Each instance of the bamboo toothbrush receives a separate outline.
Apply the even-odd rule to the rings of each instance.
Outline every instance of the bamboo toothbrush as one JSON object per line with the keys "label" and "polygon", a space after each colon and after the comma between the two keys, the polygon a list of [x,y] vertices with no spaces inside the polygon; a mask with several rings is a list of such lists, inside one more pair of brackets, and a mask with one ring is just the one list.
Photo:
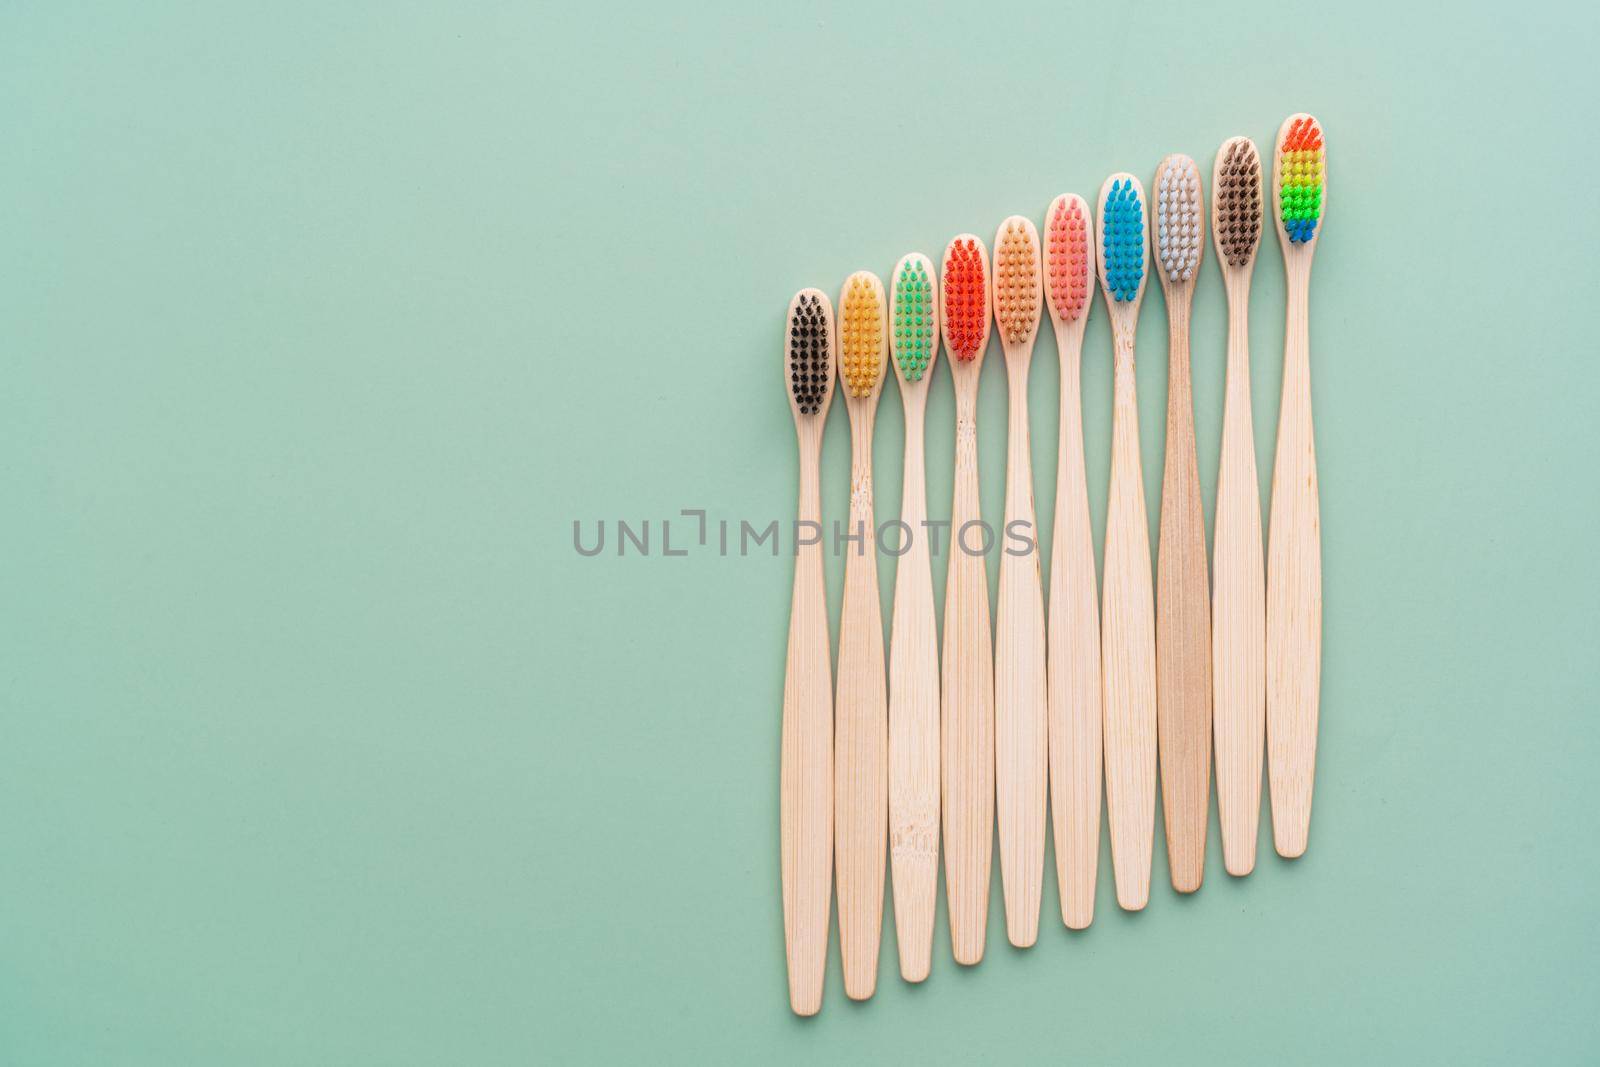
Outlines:
{"label": "bamboo toothbrush", "polygon": [[1154,238],[1156,267],[1167,309],[1169,340],[1168,416],[1157,566],[1157,633],[1158,737],[1164,818],[1171,883],[1177,892],[1195,892],[1203,882],[1210,785],[1211,731],[1211,645],[1209,587],[1204,520],[1196,451],[1189,344],[1190,313],[1204,245],[1204,218],[1198,170],[1192,158],[1171,154],[1159,164],[1154,180],[1156,217]]}
{"label": "bamboo toothbrush", "polygon": [[1286,273],[1287,305],[1283,380],[1268,537],[1266,624],[1267,702],[1267,742],[1275,847],[1281,856],[1300,857],[1307,847],[1314,778],[1320,679],[1321,602],[1320,525],[1310,387],[1308,308],[1309,279],[1325,200],[1325,155],[1321,127],[1311,115],[1297,114],[1285,120],[1278,133],[1274,161],[1274,210]]}
{"label": "bamboo toothbrush", "polygon": [[833,746],[831,658],[820,529],[819,457],[822,437],[834,387],[835,345],[832,307],[826,295],[815,289],[803,289],[791,300],[784,370],[797,431],[799,462],[798,523],[811,523],[818,532],[816,541],[797,542],[783,704],[781,754],[781,856],[786,952],[792,1009],[799,1015],[814,1015],[820,1008],[826,965],[833,857]]}
{"label": "bamboo toothbrush", "polygon": [[1135,177],[1120,172],[1107,179],[1099,195],[1098,265],[1114,341],[1114,397],[1112,455],[1106,524],[1102,621],[1104,770],[1113,864],[1119,905],[1126,910],[1141,910],[1148,901],[1153,831],[1156,760],[1156,669],[1150,548],[1141,469],[1134,358],[1137,317],[1145,286],[1146,230],[1143,189]]}
{"label": "bamboo toothbrush", "polygon": [[1261,516],[1251,406],[1248,331],[1249,291],[1262,225],[1262,188],[1260,159],[1254,142],[1237,136],[1225,142],[1218,151],[1213,170],[1212,229],[1229,308],[1227,376],[1216,505],[1213,575],[1213,626],[1214,736],[1218,803],[1225,870],[1241,877],[1254,869],[1258,833],[1265,720],[1265,595]]}
{"label": "bamboo toothbrush", "polygon": [[835,819],[840,938],[845,993],[853,999],[868,999],[875,990],[882,924],[887,816],[887,702],[881,610],[877,573],[872,478],[872,450],[875,415],[886,370],[886,305],[880,280],[870,272],[858,271],[847,280],[840,297],[838,327],[839,377],[851,428],[852,466],[848,532],[855,550],[847,555],[840,632],[835,733]]}
{"label": "bamboo toothbrush", "polygon": [[1032,221],[1013,215],[1000,224],[994,244],[993,306],[1008,376],[1008,460],[995,644],[995,709],[996,797],[1008,939],[1017,947],[1029,947],[1036,941],[1042,888],[1047,800],[1047,710],[1045,620],[1032,480],[1026,387],[1040,318],[1042,276],[1039,239]]}
{"label": "bamboo toothbrush", "polygon": [[905,416],[905,449],[901,520],[910,540],[896,567],[889,661],[889,827],[896,936],[902,978],[918,983],[929,975],[936,905],[940,797],[939,736],[939,665],[926,517],[926,481],[924,461],[924,415],[929,379],[938,349],[938,295],[934,267],[927,257],[916,253],[902,257],[893,274],[893,307],[890,340]]}
{"label": "bamboo toothbrush", "polygon": [[1063,195],[1051,205],[1045,234],[1046,297],[1058,343],[1061,380],[1057,486],[1049,594],[1047,677],[1048,687],[1050,786],[1057,869],[1063,923],[1070,928],[1083,929],[1092,923],[1098,862],[1101,803],[1102,745],[1099,618],[1096,591],[1096,573],[1083,448],[1080,384],[1082,339],[1090,307],[1094,250],[1087,203],[1077,195]]}
{"label": "bamboo toothbrush", "polygon": [[[955,392],[956,421],[951,540],[944,612],[941,745],[946,882],[953,954],[958,964],[977,964],[985,947],[994,813],[994,681],[986,563],[981,550],[986,544],[981,528],[975,403],[989,331],[990,281],[986,249],[980,238],[963,233],[946,247],[942,276],[941,325]],[[976,543],[968,526],[978,530]]]}

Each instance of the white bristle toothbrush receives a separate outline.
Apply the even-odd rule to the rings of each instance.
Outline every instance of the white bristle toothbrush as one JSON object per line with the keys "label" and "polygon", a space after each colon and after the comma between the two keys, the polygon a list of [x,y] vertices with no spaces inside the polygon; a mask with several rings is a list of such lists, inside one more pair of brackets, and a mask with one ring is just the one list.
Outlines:
{"label": "white bristle toothbrush", "polygon": [[1285,265],[1287,300],[1284,365],[1268,539],[1266,623],[1267,702],[1267,745],[1275,847],[1281,856],[1300,857],[1307,847],[1314,780],[1320,685],[1321,599],[1320,521],[1310,387],[1308,308],[1309,279],[1325,204],[1325,156],[1321,126],[1311,115],[1297,114],[1285,120],[1278,133],[1274,156],[1274,213]]}
{"label": "white bristle toothbrush", "polygon": [[1081,196],[1058,196],[1049,209],[1045,235],[1046,297],[1057,340],[1061,375],[1057,484],[1047,624],[1050,788],[1055,850],[1063,922],[1071,929],[1085,929],[1093,920],[1100,836],[1102,755],[1100,629],[1094,552],[1084,460],[1080,382],[1082,340],[1092,301],[1094,246],[1089,207]]}
{"label": "white bristle toothbrush", "polygon": [[833,861],[833,699],[830,642],[820,530],[819,458],[821,442],[834,387],[835,341],[832,307],[826,295],[813,288],[799,291],[789,305],[784,371],[798,438],[799,484],[797,523],[811,523],[819,536],[797,541],[782,716],[780,805],[780,840],[786,952],[791,1006],[796,1015],[813,1015],[820,1009],[826,965]]}
{"label": "white bristle toothbrush", "polygon": [[856,539],[848,543],[839,643],[835,731],[835,835],[841,954],[845,992],[851,999],[867,999],[875,990],[881,939],[887,821],[887,701],[881,608],[877,574],[872,469],[872,450],[875,415],[886,370],[886,304],[880,280],[871,272],[857,271],[843,285],[838,312],[838,375],[851,427],[852,456],[848,535]]}
{"label": "white bristle toothbrush", "polygon": [[1153,832],[1156,761],[1156,702],[1155,645],[1150,547],[1141,468],[1134,357],[1138,313],[1145,287],[1145,259],[1148,242],[1142,185],[1131,174],[1119,173],[1108,178],[1100,191],[1098,264],[1114,341],[1114,397],[1112,454],[1105,537],[1102,627],[1103,726],[1107,809],[1118,903],[1125,910],[1141,910],[1148,902]]}
{"label": "white bristle toothbrush", "polygon": [[1203,882],[1210,788],[1211,726],[1211,653],[1209,581],[1204,520],[1196,450],[1189,343],[1190,314],[1204,246],[1204,217],[1198,167],[1185,155],[1168,155],[1157,168],[1154,180],[1154,262],[1167,309],[1169,341],[1168,407],[1157,564],[1157,622],[1158,746],[1170,880],[1177,892],[1195,892]]}
{"label": "white bristle toothbrush", "polygon": [[1008,937],[1015,947],[1029,947],[1036,941],[1042,888],[1047,804],[1047,711],[1045,622],[1028,429],[1027,387],[1032,351],[1040,320],[1042,274],[1039,239],[1032,221],[1013,215],[1000,224],[994,244],[993,309],[1008,376],[1008,460],[995,641],[995,726],[997,819]]}
{"label": "white bristle toothbrush", "polygon": [[1212,645],[1214,738],[1218,805],[1225,869],[1235,877],[1251,873],[1256,860],[1265,722],[1265,583],[1260,502],[1251,407],[1248,331],[1250,285],[1262,227],[1262,176],[1257,146],[1247,137],[1233,137],[1220,146],[1214,165],[1212,207],[1213,235],[1228,302],[1228,347],[1225,397],[1214,532]]}
{"label": "white bristle toothbrush", "polygon": [[930,972],[938,877],[940,790],[940,698],[938,648],[928,539],[924,453],[924,414],[931,373],[939,346],[939,304],[936,271],[927,256],[914,253],[901,258],[892,277],[891,351],[904,408],[905,441],[901,520],[908,543],[896,566],[889,660],[889,834],[896,934],[902,978],[915,983],[924,980]]}
{"label": "white bristle toothbrush", "polygon": [[989,600],[980,505],[976,423],[979,379],[990,328],[990,279],[986,249],[979,238],[965,233],[950,241],[943,262],[941,323],[956,399],[954,484],[944,619],[941,743],[945,869],[953,955],[958,963],[970,965],[980,962],[985,947],[994,815],[994,682]]}

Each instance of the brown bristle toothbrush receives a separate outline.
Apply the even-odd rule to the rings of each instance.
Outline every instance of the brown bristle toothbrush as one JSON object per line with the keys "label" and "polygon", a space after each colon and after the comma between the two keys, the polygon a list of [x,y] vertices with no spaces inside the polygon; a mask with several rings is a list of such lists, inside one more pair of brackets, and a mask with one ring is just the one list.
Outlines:
{"label": "brown bristle toothbrush", "polygon": [[920,983],[930,972],[938,874],[940,791],[940,697],[938,649],[928,540],[924,454],[924,414],[929,383],[939,344],[938,284],[933,265],[927,257],[913,252],[898,263],[893,274],[890,343],[904,408],[905,440],[901,518],[903,536],[910,538],[896,566],[889,660],[889,829],[896,934],[902,978]]}
{"label": "brown bristle toothbrush", "polygon": [[1228,302],[1228,340],[1225,396],[1214,532],[1212,635],[1214,742],[1219,815],[1225,870],[1238,877],[1251,873],[1256,860],[1265,722],[1265,583],[1260,502],[1251,407],[1248,325],[1250,285],[1262,228],[1262,175],[1257,146],[1247,137],[1234,137],[1223,143],[1217,154],[1213,169],[1212,230]]}
{"label": "brown bristle toothbrush", "polygon": [[1084,460],[1080,382],[1082,338],[1092,302],[1094,245],[1088,205],[1080,196],[1059,196],[1050,207],[1045,233],[1046,297],[1057,339],[1061,377],[1057,485],[1047,625],[1050,788],[1056,860],[1063,922],[1070,928],[1083,929],[1092,923],[1098,863],[1101,804],[1102,744],[1099,619],[1095,563]]}
{"label": "brown bristle toothbrush", "polygon": [[[798,438],[799,484],[795,567],[782,714],[780,816],[782,888],[791,1008],[799,1015],[813,1015],[820,1009],[826,965],[833,858],[833,701],[829,626],[825,592],[820,519],[819,463],[821,442],[834,387],[835,345],[833,310],[826,294],[806,288],[794,296],[789,308],[784,370]],[[810,523],[816,538],[798,536],[799,525]]]}
{"label": "brown bristle toothbrush", "polygon": [[993,305],[1008,377],[1008,458],[995,642],[995,711],[996,799],[1008,939],[1017,947],[1029,947],[1036,941],[1042,888],[1047,802],[1047,712],[1045,620],[1031,470],[1027,390],[1032,351],[1040,320],[1042,275],[1039,240],[1032,221],[1013,215],[1000,224],[994,244]]}
{"label": "brown bristle toothbrush", "polygon": [[1158,167],[1154,178],[1155,230],[1153,240],[1156,270],[1166,303],[1169,335],[1168,413],[1157,563],[1157,627],[1158,738],[1164,818],[1171,883],[1178,892],[1195,892],[1203,882],[1210,787],[1211,728],[1211,648],[1209,586],[1205,529],[1196,450],[1189,343],[1189,329],[1193,295],[1204,247],[1204,218],[1199,171],[1192,158],[1169,154]]}
{"label": "brown bristle toothbrush", "polygon": [[954,484],[944,619],[941,751],[946,882],[953,954],[959,964],[979,963],[985,948],[994,813],[994,684],[988,584],[983,550],[988,542],[981,525],[975,401],[990,327],[990,279],[986,249],[980,238],[964,233],[946,247],[942,275],[941,323],[956,399]]}
{"label": "brown bristle toothbrush", "polygon": [[846,565],[840,629],[835,730],[835,826],[840,938],[845,993],[853,999],[868,999],[875,990],[882,924],[887,820],[887,708],[882,619],[877,574],[872,472],[872,450],[875,415],[886,370],[886,305],[880,280],[870,272],[858,271],[846,281],[840,299],[838,322],[839,377],[851,428],[852,456]]}

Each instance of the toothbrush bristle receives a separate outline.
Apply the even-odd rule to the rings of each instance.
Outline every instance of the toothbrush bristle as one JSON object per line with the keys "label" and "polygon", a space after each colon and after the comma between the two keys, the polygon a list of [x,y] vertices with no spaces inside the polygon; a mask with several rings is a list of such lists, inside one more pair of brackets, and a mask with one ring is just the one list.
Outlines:
{"label": "toothbrush bristle", "polygon": [[1115,181],[1106,196],[1100,219],[1100,241],[1104,262],[1104,286],[1115,301],[1130,302],[1139,296],[1144,274],[1145,236],[1143,208],[1138,190],[1131,179]]}
{"label": "toothbrush bristle", "polygon": [[1060,201],[1050,220],[1046,240],[1050,294],[1057,313],[1063,321],[1074,321],[1081,316],[1087,303],[1090,265],[1089,261],[1087,220],[1078,200],[1067,196]]}
{"label": "toothbrush bristle", "polygon": [[944,265],[943,280],[944,289],[943,312],[947,347],[957,360],[970,361],[978,355],[983,341],[988,312],[987,286],[982,255],[974,238],[965,238],[952,243]]}
{"label": "toothbrush bristle", "polygon": [[1014,344],[1026,341],[1037,327],[1041,286],[1040,256],[1037,241],[1030,227],[1022,219],[1012,218],[1004,224],[995,248],[994,287],[995,316],[1004,341]]}
{"label": "toothbrush bristle", "polygon": [[1237,138],[1229,142],[1216,177],[1215,188],[1215,212],[1218,242],[1229,265],[1236,267],[1246,266],[1256,252],[1260,239],[1262,215],[1260,158],[1255,144],[1247,138]]}
{"label": "toothbrush bristle", "polygon": [[898,363],[905,380],[914,382],[923,379],[935,347],[936,316],[934,310],[934,294],[927,264],[921,257],[912,257],[903,264],[894,284],[893,321],[894,347]]}
{"label": "toothbrush bristle", "polygon": [[840,374],[847,396],[857,398],[870,396],[881,379],[883,348],[882,305],[877,287],[865,274],[852,275],[846,287],[839,316]]}
{"label": "toothbrush bristle", "polygon": [[800,413],[808,415],[818,411],[827,392],[831,370],[829,358],[828,317],[821,295],[803,292],[796,301],[789,321],[788,358],[791,394]]}
{"label": "toothbrush bristle", "polygon": [[1188,282],[1194,278],[1200,255],[1200,195],[1198,170],[1192,160],[1184,156],[1175,156],[1163,171],[1156,195],[1156,246],[1161,268],[1170,283]]}
{"label": "toothbrush bristle", "polygon": [[1293,121],[1282,142],[1279,187],[1280,212],[1285,233],[1291,243],[1304,243],[1313,239],[1321,214],[1325,160],[1322,132],[1315,119],[1306,116]]}

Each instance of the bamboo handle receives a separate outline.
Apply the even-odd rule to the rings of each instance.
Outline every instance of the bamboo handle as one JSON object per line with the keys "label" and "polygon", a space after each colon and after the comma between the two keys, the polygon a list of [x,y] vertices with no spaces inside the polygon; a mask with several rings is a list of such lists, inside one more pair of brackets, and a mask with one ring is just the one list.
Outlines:
{"label": "bamboo handle", "polygon": [[1251,410],[1248,340],[1248,290],[1242,285],[1229,291],[1228,362],[1215,523],[1213,623],[1214,732],[1218,804],[1225,869],[1234,876],[1248,875],[1254,868],[1258,833],[1265,720],[1265,583],[1259,491]]}
{"label": "bamboo handle", "polygon": [[1209,588],[1204,521],[1196,453],[1188,332],[1189,294],[1176,288],[1169,290],[1169,375],[1167,433],[1157,566],[1157,633],[1158,737],[1164,818],[1171,883],[1178,892],[1194,892],[1203,882],[1209,801],[1211,742],[1211,646]]}
{"label": "bamboo handle", "polygon": [[[832,681],[820,525],[815,525],[816,543],[797,544],[782,718],[780,806],[781,854],[786,953],[792,1010],[799,1015],[813,1015],[820,1009],[826,963],[832,872],[833,794]],[[798,517],[801,523],[820,523],[818,462],[821,436],[820,419],[800,422],[800,479]]]}
{"label": "bamboo handle", "polygon": [[980,519],[974,383],[957,391],[957,420],[950,556],[944,612],[943,701],[942,743],[946,879],[953,954],[958,963],[975,964],[981,960],[985,944],[994,812],[993,666],[987,576],[980,529],[976,525],[963,536],[964,527]]}
{"label": "bamboo handle", "polygon": [[1310,386],[1308,312],[1309,258],[1289,271],[1284,370],[1268,542],[1266,628],[1268,758],[1275,847],[1281,856],[1292,858],[1303,854],[1307,846],[1314,779],[1320,676],[1321,602],[1320,526]]}
{"label": "bamboo handle", "polygon": [[841,953],[846,996],[864,1000],[874,993],[881,939],[887,821],[887,705],[881,608],[877,577],[872,478],[872,411],[867,407],[852,421],[852,472],[848,535],[861,540],[848,543],[839,646],[835,738],[835,804],[837,883]]}
{"label": "bamboo handle", "polygon": [[1017,947],[1029,947],[1036,941],[1042,889],[1047,798],[1047,712],[1045,623],[1032,486],[1027,405],[1026,365],[1017,366],[1008,361],[1009,405],[1007,480],[995,646],[995,714],[996,792],[1002,880],[1009,940]]}
{"label": "bamboo handle", "polygon": [[896,566],[889,664],[889,820],[894,910],[901,975],[906,981],[919,982],[929,976],[936,903],[939,838],[939,671],[932,582],[927,532],[922,409],[908,404],[901,521],[910,532],[910,544]]}
{"label": "bamboo handle", "polygon": [[1156,690],[1153,603],[1149,539],[1141,472],[1132,338],[1125,329],[1115,328],[1115,374],[1112,455],[1105,542],[1102,640],[1106,798],[1118,902],[1125,910],[1140,910],[1148,902],[1153,830],[1156,759]]}
{"label": "bamboo handle", "polygon": [[1062,341],[1061,392],[1057,488],[1048,619],[1048,663],[1050,788],[1062,919],[1068,928],[1083,929],[1093,921],[1099,846],[1102,758],[1099,618],[1096,593],[1096,578],[1083,449],[1080,386],[1081,325],[1073,338]]}

